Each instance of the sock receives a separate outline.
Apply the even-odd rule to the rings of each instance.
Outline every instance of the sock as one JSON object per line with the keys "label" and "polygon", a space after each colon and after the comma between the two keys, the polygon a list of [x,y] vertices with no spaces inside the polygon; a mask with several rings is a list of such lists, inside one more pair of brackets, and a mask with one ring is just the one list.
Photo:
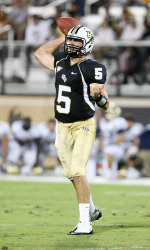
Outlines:
{"label": "sock", "polygon": [[90,204],[88,203],[79,203],[79,221],[84,222],[89,222],[90,218],[89,217],[89,210]]}
{"label": "sock", "polygon": [[94,203],[93,203],[91,195],[90,196],[90,206],[89,213],[90,215],[94,213],[95,209]]}

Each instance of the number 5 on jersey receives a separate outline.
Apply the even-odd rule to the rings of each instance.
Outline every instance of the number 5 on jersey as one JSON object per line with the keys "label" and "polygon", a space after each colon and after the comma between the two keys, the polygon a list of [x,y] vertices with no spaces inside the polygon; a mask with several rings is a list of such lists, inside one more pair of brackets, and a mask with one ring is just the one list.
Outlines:
{"label": "number 5 on jersey", "polygon": [[95,79],[98,80],[102,80],[103,75],[102,70],[102,68],[95,68]]}
{"label": "number 5 on jersey", "polygon": [[60,113],[68,114],[70,112],[70,108],[71,102],[70,98],[66,96],[63,96],[63,92],[71,92],[71,87],[62,85],[59,85],[58,94],[57,102],[60,103],[62,102],[66,104],[65,105],[64,107],[61,107],[61,104],[57,105],[56,106],[56,110]]}

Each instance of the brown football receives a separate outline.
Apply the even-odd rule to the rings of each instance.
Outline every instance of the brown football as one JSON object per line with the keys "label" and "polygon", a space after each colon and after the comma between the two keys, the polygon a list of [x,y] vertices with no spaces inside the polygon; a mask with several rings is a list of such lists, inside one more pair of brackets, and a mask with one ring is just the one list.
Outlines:
{"label": "brown football", "polygon": [[75,26],[80,25],[80,23],[76,20],[72,18],[68,17],[63,18],[62,16],[62,18],[58,18],[57,21],[57,25],[63,34],[67,35],[70,29],[74,27]]}

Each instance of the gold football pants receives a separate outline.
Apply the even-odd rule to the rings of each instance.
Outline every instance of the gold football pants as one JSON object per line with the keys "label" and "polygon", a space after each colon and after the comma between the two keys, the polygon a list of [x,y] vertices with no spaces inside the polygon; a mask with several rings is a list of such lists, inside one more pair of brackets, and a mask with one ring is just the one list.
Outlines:
{"label": "gold football pants", "polygon": [[83,176],[85,175],[85,171],[86,165],[90,155],[92,147],[95,137],[95,133],[96,127],[95,120],[96,119],[92,118],[85,121],[80,121],[72,123],[64,123],[58,122],[58,151],[60,160],[63,166],[63,173],[68,179],[72,179],[76,176]]}

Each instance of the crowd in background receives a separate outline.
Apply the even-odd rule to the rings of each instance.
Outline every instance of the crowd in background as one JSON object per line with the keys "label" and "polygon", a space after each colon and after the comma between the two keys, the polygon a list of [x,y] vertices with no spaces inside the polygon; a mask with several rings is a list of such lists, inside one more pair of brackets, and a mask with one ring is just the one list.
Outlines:
{"label": "crowd in background", "polygon": [[[138,178],[150,174],[150,168],[145,165],[149,164],[148,160],[142,157],[141,150],[147,150],[149,155],[150,145],[150,125],[145,126],[135,121],[133,115],[129,114],[124,117],[121,116],[121,108],[113,103],[111,101],[109,108],[102,117],[98,108],[95,116],[97,123],[97,132],[90,158],[88,162],[86,172],[87,178],[91,179],[97,176],[105,178]],[[1,173],[28,175],[34,174],[41,174],[45,173],[46,169],[53,167],[55,175],[61,174],[61,165],[58,157],[57,146],[57,127],[54,119],[51,119],[44,123],[34,124],[30,117],[20,118],[18,116],[19,120],[11,121],[10,127],[6,122],[0,121],[0,139]]]}
{"label": "crowd in background", "polygon": [[[98,8],[103,6],[107,7],[118,6],[122,6],[126,4],[126,5],[137,6],[141,6],[146,5],[150,2],[147,0],[97,0],[99,1],[94,1],[91,5],[91,9],[92,13],[98,12],[97,11]],[[22,0],[22,3],[31,6],[45,6],[55,1],[53,0]],[[0,2],[1,6],[2,4],[6,6],[10,6],[12,5],[14,0],[0,0]],[[78,4],[79,5],[81,4],[85,6],[86,2],[85,0],[73,0],[69,2],[74,2]]]}
{"label": "crowd in background", "polygon": [[[96,27],[91,23],[86,24],[90,26],[93,31],[100,41],[128,40],[136,40],[149,39],[150,15],[150,6],[142,1],[117,1],[113,1],[104,1],[108,4],[102,4],[103,1],[98,1],[97,0],[96,4],[105,7],[105,16],[103,21],[100,26]],[[50,21],[49,30],[47,30],[47,36],[45,37],[41,34],[42,41],[40,39],[39,43],[44,40],[49,40],[51,36],[51,29],[53,29],[53,35],[58,36],[57,31],[56,19],[62,16],[69,16],[79,20],[80,22],[84,24],[85,10],[86,6],[85,1],[74,1],[70,1],[69,7],[65,10],[61,7],[56,7],[56,12],[54,16],[49,15],[50,17],[46,18],[41,14],[37,15],[36,12],[33,17],[29,12],[30,5],[27,2],[29,1],[13,0],[11,5],[11,9],[8,11],[3,4],[0,9],[0,29],[4,28],[9,23],[14,31],[14,40],[22,40],[26,39],[26,31],[30,25],[37,26],[36,28],[37,32],[40,23],[48,20]],[[141,23],[137,23],[136,17],[129,9],[129,7],[134,6],[138,6],[140,2],[140,6],[145,6],[147,13]],[[110,9],[113,5],[114,2],[119,5],[122,3],[122,12],[120,16],[116,17],[110,14]],[[6,40],[7,38],[5,33],[0,36],[0,40]],[[36,23],[34,19],[35,15],[39,19]],[[80,6],[80,2],[82,3],[82,9]],[[42,26],[46,25],[46,21]],[[131,4],[134,2],[134,5]],[[92,6],[91,9],[92,12]]]}
{"label": "crowd in background", "polygon": [[[148,69],[149,59],[149,47],[142,48],[138,47],[120,47],[116,48],[104,46],[98,46],[98,42],[129,41],[149,40],[150,36],[150,7],[147,1],[138,0],[136,1],[130,1],[124,0],[120,1],[114,0],[107,1],[105,0],[96,2],[90,6],[90,15],[97,13],[97,19],[99,14],[97,10],[101,7],[105,8],[105,12],[104,19],[100,25],[95,26],[86,19],[86,14],[87,2],[82,0],[71,1],[65,5],[65,11],[64,9],[64,5],[57,8],[55,15],[46,18],[39,14],[32,15],[28,13],[31,5],[42,6],[50,3],[54,1],[29,1],[14,0],[10,1],[3,1],[7,6],[11,6],[11,8],[8,12],[3,5],[0,10],[0,41],[8,40],[9,36],[9,26],[13,31],[13,40],[24,40],[27,46],[26,51],[26,76],[28,76],[30,67],[32,62],[31,58],[35,49],[40,45],[47,41],[50,41],[57,38],[62,35],[59,29],[58,29],[56,21],[58,17],[67,16],[72,17],[78,20],[81,24],[89,27],[94,32],[96,45],[92,55],[94,58],[105,62],[106,66],[109,68],[111,77],[110,83],[115,84],[127,84],[129,79],[132,77],[132,81],[137,84],[149,83],[150,78]],[[135,14],[131,12],[129,6],[144,6],[146,9],[146,13],[143,20],[139,22]],[[122,14],[118,17],[114,16],[110,12],[111,7],[121,6],[122,10]],[[1,61],[3,62],[8,56],[8,50],[7,46],[2,46],[0,50]],[[14,57],[19,57],[20,53],[20,48],[16,47],[13,52]],[[27,77],[23,80],[26,81]]]}

